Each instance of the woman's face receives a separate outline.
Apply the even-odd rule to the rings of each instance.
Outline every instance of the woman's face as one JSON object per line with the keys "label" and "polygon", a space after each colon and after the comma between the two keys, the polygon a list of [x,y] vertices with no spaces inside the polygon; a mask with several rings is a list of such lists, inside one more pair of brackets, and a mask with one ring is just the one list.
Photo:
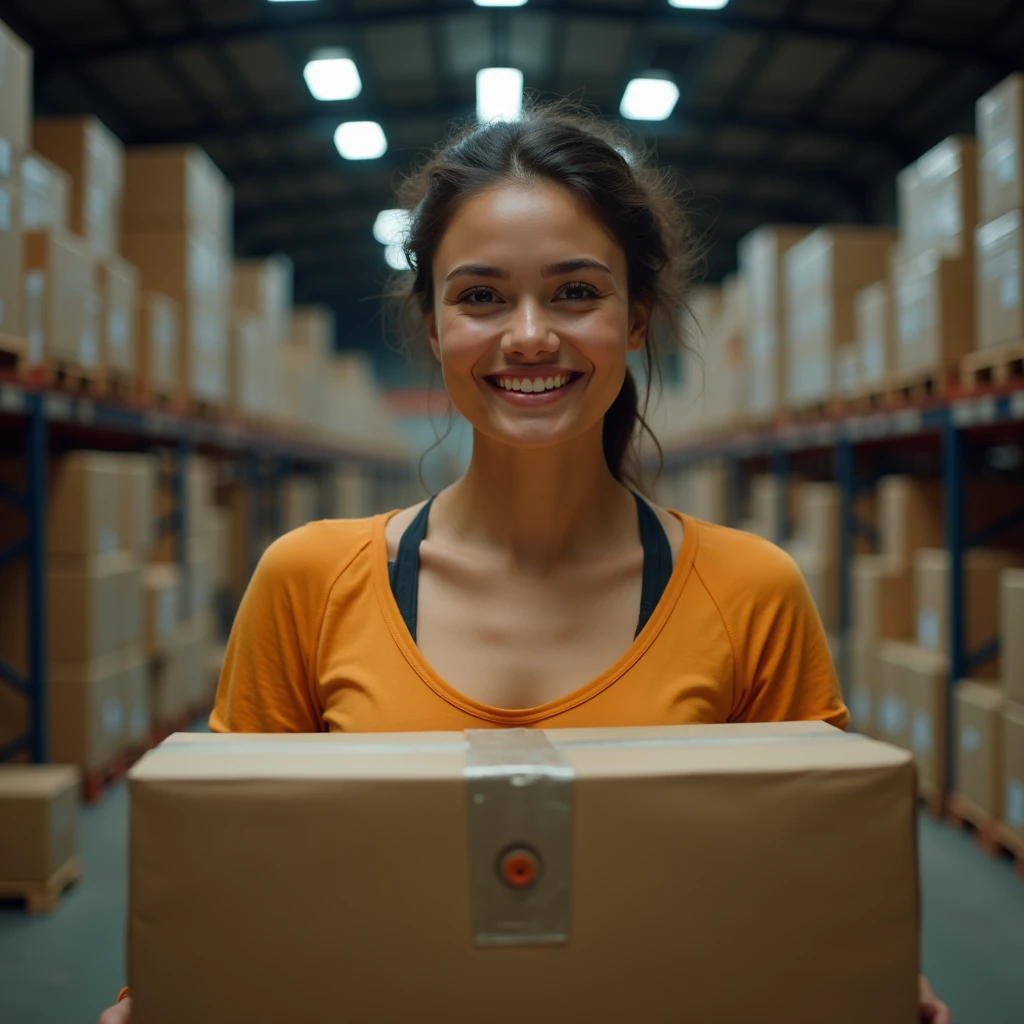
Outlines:
{"label": "woman's face", "polygon": [[458,209],[434,257],[435,310],[428,318],[428,332],[452,401],[475,429],[496,440],[520,447],[546,447],[575,437],[599,424],[621,388],[628,352],[644,345],[648,311],[628,299],[626,256],[584,204],[558,185],[543,182],[527,185],[497,185],[467,200]]}

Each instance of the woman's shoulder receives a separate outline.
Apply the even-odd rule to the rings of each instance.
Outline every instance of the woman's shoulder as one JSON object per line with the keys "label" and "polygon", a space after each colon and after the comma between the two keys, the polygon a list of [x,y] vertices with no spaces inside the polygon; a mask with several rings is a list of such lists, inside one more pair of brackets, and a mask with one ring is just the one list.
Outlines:
{"label": "woman's shoulder", "polygon": [[358,555],[370,547],[377,517],[357,519],[329,519],[313,521],[284,534],[269,545],[261,557],[258,572],[265,577],[269,576],[278,579],[300,576],[304,578],[332,578]]}

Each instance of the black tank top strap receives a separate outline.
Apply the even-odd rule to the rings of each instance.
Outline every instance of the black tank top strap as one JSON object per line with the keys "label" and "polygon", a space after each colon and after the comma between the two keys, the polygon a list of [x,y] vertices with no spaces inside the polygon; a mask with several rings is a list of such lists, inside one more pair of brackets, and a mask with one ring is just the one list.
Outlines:
{"label": "black tank top strap", "polygon": [[641,597],[639,618],[635,636],[639,635],[649,619],[667,586],[673,570],[672,550],[667,535],[656,514],[643,498],[633,491],[638,511],[640,536],[644,554]]}
{"label": "black tank top strap", "polygon": [[426,535],[430,509],[434,498],[430,498],[403,533],[395,561],[389,563],[389,572],[391,588],[400,611],[415,643],[416,637],[416,627],[418,611],[419,546]]}

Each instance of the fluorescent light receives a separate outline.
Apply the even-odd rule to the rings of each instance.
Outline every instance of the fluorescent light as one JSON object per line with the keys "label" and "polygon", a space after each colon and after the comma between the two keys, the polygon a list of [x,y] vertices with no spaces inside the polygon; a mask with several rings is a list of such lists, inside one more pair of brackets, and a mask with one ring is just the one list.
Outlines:
{"label": "fluorescent light", "polygon": [[639,77],[630,81],[625,90],[620,106],[620,113],[623,117],[635,120],[658,121],[668,118],[672,112],[679,98],[679,91],[675,83],[666,78],[654,77]]}
{"label": "fluorescent light", "polygon": [[380,212],[375,220],[373,227],[373,234],[375,239],[382,244],[387,245],[401,244],[407,236],[411,222],[411,212],[404,209],[388,209]]}
{"label": "fluorescent light", "polygon": [[724,8],[727,4],[729,0],[669,0],[670,6],[679,9],[687,9],[716,10]]}
{"label": "fluorescent light", "polygon": [[344,100],[355,98],[361,91],[361,81],[356,65],[350,57],[339,55],[329,56],[325,54],[309,61],[304,68],[303,76],[310,91],[314,98],[321,101]]}
{"label": "fluorescent light", "polygon": [[516,7],[523,6],[528,0],[474,0],[475,5],[483,7]]}
{"label": "fluorescent light", "polygon": [[335,144],[341,156],[349,160],[377,159],[387,151],[387,141],[382,127],[375,121],[352,121],[342,123],[336,130],[334,137]]}
{"label": "fluorescent light", "polygon": [[403,248],[401,244],[392,244],[385,246],[384,250],[385,260],[388,266],[392,269],[397,271],[401,271],[410,269]]}
{"label": "fluorescent light", "polygon": [[269,0],[269,2],[302,2],[302,0]]}
{"label": "fluorescent light", "polygon": [[480,122],[488,122],[494,120],[513,120],[520,115],[522,107],[523,85],[523,73],[519,69],[491,67],[478,71],[476,77],[476,103],[477,117]]}

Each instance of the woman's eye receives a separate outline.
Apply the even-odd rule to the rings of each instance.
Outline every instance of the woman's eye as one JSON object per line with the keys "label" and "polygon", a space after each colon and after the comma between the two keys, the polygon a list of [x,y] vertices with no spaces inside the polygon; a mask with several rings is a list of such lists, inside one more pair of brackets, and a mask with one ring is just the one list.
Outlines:
{"label": "woman's eye", "polygon": [[476,287],[466,291],[459,296],[458,302],[462,303],[479,304],[489,304],[500,300],[497,295],[492,289],[485,287]]}
{"label": "woman's eye", "polygon": [[568,300],[585,300],[594,298],[599,294],[597,289],[592,285],[585,282],[576,282],[565,285],[559,292],[559,296]]}

